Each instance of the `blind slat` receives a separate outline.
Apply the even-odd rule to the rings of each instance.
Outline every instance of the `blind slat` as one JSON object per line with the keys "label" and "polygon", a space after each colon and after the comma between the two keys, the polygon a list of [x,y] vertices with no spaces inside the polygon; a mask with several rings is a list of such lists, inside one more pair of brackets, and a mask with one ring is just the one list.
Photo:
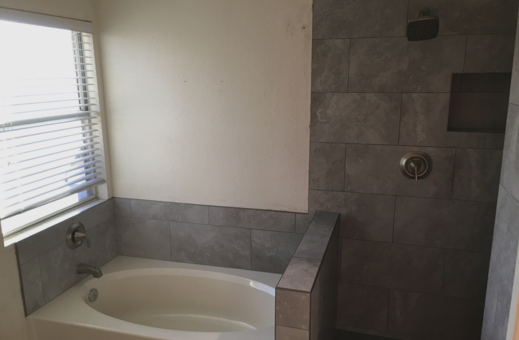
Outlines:
{"label": "blind slat", "polygon": [[[70,118],[77,118],[82,117],[78,120],[93,119],[98,118],[98,116],[91,116],[92,113],[97,114],[99,111],[79,111],[79,112],[49,116],[34,118],[21,119],[14,121],[6,123],[0,124],[0,129],[4,128],[29,125],[48,122],[59,120],[64,120]],[[69,121],[65,121],[62,123],[66,123]],[[33,126],[28,128],[34,128]],[[4,133],[7,131],[1,131]]]}
{"label": "blind slat", "polygon": [[[1,176],[6,176],[14,173],[23,171],[36,168],[48,164],[56,162],[67,159],[75,159],[70,164],[74,163],[81,160],[91,159],[101,156],[95,152],[101,149],[92,149],[92,151],[84,151],[80,153],[71,153],[63,157],[50,161],[50,162],[45,160],[40,163],[20,168],[12,171],[0,172]],[[77,160],[76,157],[80,157]]]}

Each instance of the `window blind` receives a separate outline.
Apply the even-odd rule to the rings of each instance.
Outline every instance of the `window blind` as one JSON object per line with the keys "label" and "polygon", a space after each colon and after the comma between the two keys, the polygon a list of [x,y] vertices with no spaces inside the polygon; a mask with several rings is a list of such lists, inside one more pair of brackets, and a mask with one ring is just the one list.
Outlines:
{"label": "window blind", "polygon": [[[70,38],[68,51],[59,48],[67,43],[45,50],[34,51],[35,55],[20,70],[4,71],[7,75],[0,83],[0,218],[3,219],[41,206],[59,199],[91,189],[105,182],[103,153],[94,56],[91,34],[63,30]],[[22,41],[21,44],[30,44],[30,41]],[[53,67],[58,71],[53,72]]]}

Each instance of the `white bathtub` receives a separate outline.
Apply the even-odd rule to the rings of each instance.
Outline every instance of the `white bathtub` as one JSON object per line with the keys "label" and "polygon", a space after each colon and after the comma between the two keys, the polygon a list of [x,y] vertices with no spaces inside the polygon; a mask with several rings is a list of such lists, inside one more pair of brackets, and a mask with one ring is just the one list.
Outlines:
{"label": "white bathtub", "polygon": [[[274,340],[275,287],[281,275],[239,270],[119,256],[103,267],[103,277],[99,279],[88,277],[28,317],[27,322],[31,340],[122,340],[145,339],[182,340]],[[88,301],[88,292],[94,288],[98,290],[99,296],[95,302]]]}

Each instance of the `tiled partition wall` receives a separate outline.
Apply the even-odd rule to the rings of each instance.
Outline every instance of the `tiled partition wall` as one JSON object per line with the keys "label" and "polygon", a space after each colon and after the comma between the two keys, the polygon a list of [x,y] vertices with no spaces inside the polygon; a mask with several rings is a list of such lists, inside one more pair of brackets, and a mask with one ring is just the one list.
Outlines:
{"label": "tiled partition wall", "polygon": [[336,316],[337,281],[339,252],[339,217],[337,213],[317,212],[280,281],[276,288],[276,340],[335,340],[336,326],[335,322]]}
{"label": "tiled partition wall", "polygon": [[[338,328],[405,339],[478,339],[481,329],[503,145],[503,134],[447,132],[451,77],[453,73],[511,72],[518,4],[516,0],[314,0],[310,195],[310,209],[341,212],[341,265],[338,304]],[[421,7],[430,7],[440,18],[440,36],[430,41],[407,42],[406,23]],[[409,151],[425,151],[432,157],[433,167],[430,176],[417,182],[404,178],[399,169],[400,158]]]}
{"label": "tiled partition wall", "polygon": [[310,222],[312,215],[299,215],[294,213],[218,207],[116,198],[114,199],[117,230],[118,249],[120,255],[131,256],[244,269],[277,273],[283,273],[299,243]]}
{"label": "tiled partition wall", "polygon": [[[85,275],[76,275],[76,266],[80,263],[100,267],[117,256],[117,246],[113,200],[108,200],[74,217],[64,221],[16,244],[17,255],[19,266],[26,315],[30,314],[62,293],[87,276]],[[84,225],[92,247],[88,249],[85,241],[81,247],[74,250],[69,249],[65,242],[65,238],[68,227],[76,222],[80,222]]]}
{"label": "tiled partition wall", "polygon": [[518,277],[516,260],[518,251],[519,233],[519,42],[516,37],[516,42],[511,92],[509,104],[507,128],[505,138],[505,143],[496,221],[493,240],[483,326],[482,340],[506,340],[507,330],[513,331],[513,326],[515,321],[513,317],[516,311],[516,301],[513,297],[513,287],[515,291],[515,299],[517,299],[517,291],[519,287],[519,282],[514,282],[514,275]]}

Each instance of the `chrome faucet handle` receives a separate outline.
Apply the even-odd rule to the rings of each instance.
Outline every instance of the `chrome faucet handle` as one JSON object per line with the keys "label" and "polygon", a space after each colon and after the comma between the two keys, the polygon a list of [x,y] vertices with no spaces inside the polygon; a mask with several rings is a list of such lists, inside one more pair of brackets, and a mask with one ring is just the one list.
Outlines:
{"label": "chrome faucet handle", "polygon": [[85,232],[77,231],[73,234],[73,236],[72,237],[75,242],[81,242],[86,241],[87,243],[87,247],[91,249],[91,245],[87,235]]}
{"label": "chrome faucet handle", "polygon": [[85,240],[87,243],[87,248],[91,248],[90,242],[87,235],[83,224],[78,222],[71,225],[68,229],[66,236],[66,243],[70,249],[75,249],[81,246]]}

